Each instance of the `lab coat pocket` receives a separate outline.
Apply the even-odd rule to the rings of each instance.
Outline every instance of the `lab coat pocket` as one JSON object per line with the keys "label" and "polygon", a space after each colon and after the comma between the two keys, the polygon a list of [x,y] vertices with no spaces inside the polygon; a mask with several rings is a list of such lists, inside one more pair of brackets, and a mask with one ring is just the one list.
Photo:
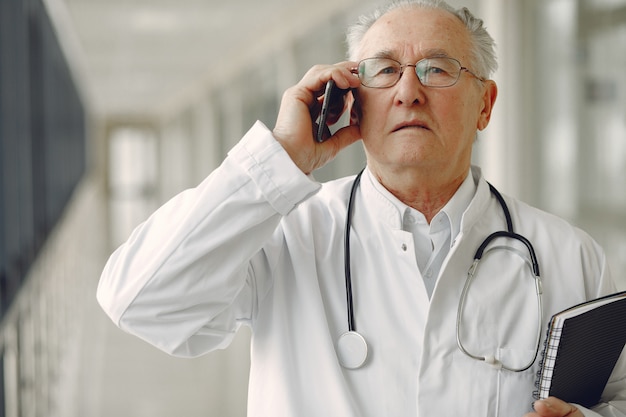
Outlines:
{"label": "lab coat pocket", "polygon": [[[536,360],[534,365],[525,371],[515,372],[503,369],[499,371],[498,382],[498,393],[497,416],[520,416],[532,410],[534,384],[538,367]],[[501,359],[502,363],[516,367],[524,366],[535,354],[535,350],[519,348],[502,347],[498,349],[498,355]]]}

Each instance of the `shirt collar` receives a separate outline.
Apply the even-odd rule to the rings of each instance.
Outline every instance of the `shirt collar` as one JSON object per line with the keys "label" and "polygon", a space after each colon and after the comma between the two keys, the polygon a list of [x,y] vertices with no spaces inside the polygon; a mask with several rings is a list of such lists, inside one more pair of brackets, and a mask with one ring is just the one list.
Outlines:
{"label": "shirt collar", "polygon": [[[471,171],[468,171],[468,175],[453,196],[440,211],[431,221],[431,230],[434,232],[446,226],[450,227],[452,240],[459,234],[461,227],[461,222],[465,211],[469,206],[477,190],[477,186]],[[413,209],[401,201],[381,184],[368,168],[365,173],[377,194],[387,202],[386,206],[392,205],[395,209],[395,224],[401,224],[405,213]]]}

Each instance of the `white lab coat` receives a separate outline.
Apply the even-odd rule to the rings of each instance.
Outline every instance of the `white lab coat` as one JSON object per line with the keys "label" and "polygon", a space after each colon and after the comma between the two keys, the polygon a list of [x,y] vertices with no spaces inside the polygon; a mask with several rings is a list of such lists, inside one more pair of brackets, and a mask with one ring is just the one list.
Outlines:
{"label": "white lab coat", "polygon": [[[103,273],[97,299],[119,327],[176,356],[194,356],[228,346],[240,324],[251,326],[253,332],[248,414],[252,416],[422,416],[521,416],[530,410],[538,363],[522,374],[499,370],[463,355],[457,347],[455,327],[459,297],[477,246],[493,231],[506,229],[503,213],[477,168],[471,169],[478,191],[464,214],[460,232],[444,262],[431,301],[427,295],[414,254],[412,236],[401,229],[402,219],[393,204],[379,193],[364,176],[356,196],[351,245],[356,329],[368,340],[369,356],[363,368],[347,371],[338,364],[335,347],[338,337],[347,330],[343,249],[346,206],[353,178],[340,179],[322,186],[300,172],[265,127],[259,123],[252,128],[215,172],[196,188],[182,192],[153,214],[111,257]],[[492,354],[511,367],[528,360],[533,353],[536,322],[534,284],[527,266],[514,252],[500,251],[487,255],[468,294],[462,329],[463,344],[474,354]],[[615,291],[602,251],[589,236],[558,218],[506,197],[516,230],[534,243],[544,283],[544,324],[551,314],[579,302]],[[598,411],[605,416],[626,416],[626,373],[620,368],[610,382]]]}

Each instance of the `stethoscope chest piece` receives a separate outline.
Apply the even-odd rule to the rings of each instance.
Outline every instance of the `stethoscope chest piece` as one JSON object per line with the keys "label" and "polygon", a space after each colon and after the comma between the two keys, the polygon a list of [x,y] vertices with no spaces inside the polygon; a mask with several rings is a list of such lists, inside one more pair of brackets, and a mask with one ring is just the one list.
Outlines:
{"label": "stethoscope chest piece", "polygon": [[337,342],[337,355],[341,366],[347,369],[356,369],[361,367],[366,361],[368,353],[368,346],[363,336],[355,331],[349,331],[342,334]]}

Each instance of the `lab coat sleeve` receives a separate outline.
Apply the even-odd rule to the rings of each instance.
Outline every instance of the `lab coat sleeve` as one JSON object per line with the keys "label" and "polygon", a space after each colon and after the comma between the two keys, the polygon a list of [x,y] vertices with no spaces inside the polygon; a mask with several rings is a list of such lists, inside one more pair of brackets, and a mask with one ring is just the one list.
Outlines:
{"label": "lab coat sleeve", "polygon": [[258,121],[229,154],[221,166],[199,185],[176,196],[160,208],[146,221],[136,228],[128,240],[112,254],[103,271],[97,291],[97,298],[103,309],[118,326],[173,355],[191,357],[228,345],[241,322],[252,320],[258,291],[263,291],[271,285],[271,259],[263,249],[277,232],[281,218],[319,189],[320,185],[300,171],[265,126]]}

